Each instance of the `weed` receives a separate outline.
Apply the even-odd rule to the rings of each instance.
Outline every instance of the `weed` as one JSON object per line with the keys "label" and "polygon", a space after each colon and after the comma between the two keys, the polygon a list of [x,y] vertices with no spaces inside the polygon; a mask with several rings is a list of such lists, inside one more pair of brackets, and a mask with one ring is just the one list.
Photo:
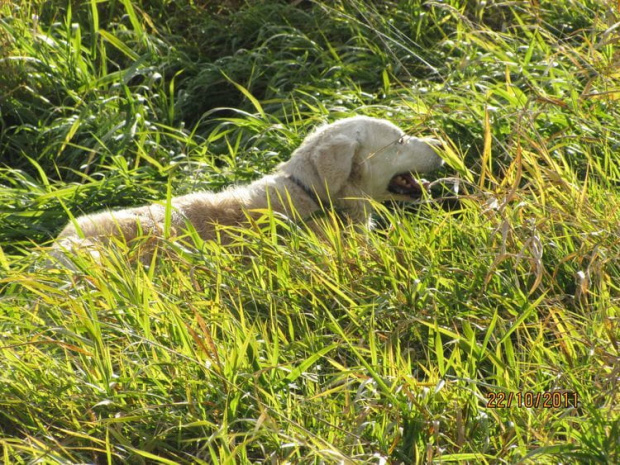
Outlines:
{"label": "weed", "polygon": [[[421,1],[254,2],[132,1],[48,2],[30,0],[0,5],[0,446],[3,462],[318,463],[503,463],[618,463],[618,310],[620,306],[620,163],[618,9],[612,1],[507,2]],[[233,231],[240,239],[229,246],[196,240],[193,249],[173,238],[148,267],[130,260],[136,250],[118,242],[96,260],[86,252],[71,257],[75,269],[45,267],[50,241],[73,215],[161,200],[167,195],[217,189],[259,177],[284,161],[316,124],[359,113],[388,118],[413,134],[434,134],[446,140],[447,175],[458,178],[459,200],[446,210],[428,198],[414,208],[377,206],[377,230],[368,234],[346,231],[327,217],[325,239],[268,213],[253,229]],[[528,393],[568,393],[579,402],[550,409],[515,404]],[[514,400],[509,408],[493,408],[489,400],[501,394]]]}

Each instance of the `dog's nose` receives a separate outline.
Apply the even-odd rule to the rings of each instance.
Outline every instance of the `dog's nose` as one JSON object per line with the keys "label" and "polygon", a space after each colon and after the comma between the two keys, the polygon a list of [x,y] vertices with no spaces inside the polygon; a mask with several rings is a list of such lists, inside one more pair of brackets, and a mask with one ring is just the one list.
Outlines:
{"label": "dog's nose", "polygon": [[440,158],[442,157],[440,155],[446,148],[446,144],[442,141],[438,139],[432,138],[426,138],[424,139],[423,139],[425,143],[431,147],[435,153],[437,157],[441,159],[440,164],[440,165],[444,165],[444,160]]}
{"label": "dog's nose", "polygon": [[436,163],[435,167],[438,168],[442,167],[445,163],[445,161],[440,154],[446,149],[446,144],[441,140],[433,138],[429,138],[425,140],[427,144],[431,147],[435,155],[435,163]]}
{"label": "dog's nose", "polygon": [[424,139],[426,143],[440,150],[444,150],[445,146],[444,142],[438,139],[430,138],[426,138],[428,139]]}

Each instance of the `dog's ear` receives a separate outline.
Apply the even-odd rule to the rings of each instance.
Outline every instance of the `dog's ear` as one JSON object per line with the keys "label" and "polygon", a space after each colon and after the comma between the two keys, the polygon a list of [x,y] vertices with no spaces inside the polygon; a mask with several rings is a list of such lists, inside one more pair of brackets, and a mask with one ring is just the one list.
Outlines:
{"label": "dog's ear", "polygon": [[344,185],[351,175],[354,157],[360,145],[356,139],[342,135],[338,135],[330,138],[325,138],[316,146],[312,152],[311,158],[319,177],[320,186],[321,190],[326,189],[332,194],[338,192]]}

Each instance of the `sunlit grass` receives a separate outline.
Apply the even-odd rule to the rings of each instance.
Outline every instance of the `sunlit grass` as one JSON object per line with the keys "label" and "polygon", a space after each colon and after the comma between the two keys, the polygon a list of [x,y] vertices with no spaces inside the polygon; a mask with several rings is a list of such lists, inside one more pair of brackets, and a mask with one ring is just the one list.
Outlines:
{"label": "sunlit grass", "polygon": [[[64,3],[32,1],[0,5],[0,446],[2,462],[271,463],[616,463],[620,454],[617,386],[620,225],[620,120],[616,32],[619,19],[615,2],[417,2],[341,2],[294,6],[268,2],[200,6],[195,2],[87,2],[69,9]],[[447,141],[445,171],[436,175],[458,178],[458,199],[426,199],[414,208],[377,206],[376,231],[367,234],[348,229],[327,214],[322,238],[267,212],[254,228],[233,231],[238,238],[232,245],[169,238],[148,266],[136,260],[139,244],[114,243],[96,259],[85,250],[69,258],[72,266],[51,266],[49,243],[72,215],[166,199],[166,193],[181,194],[250,181],[277,167],[316,125],[355,113],[389,118],[412,134],[435,135]],[[566,408],[489,408],[489,395],[528,392],[576,392],[580,405]],[[454,197],[449,181],[441,196]]]}

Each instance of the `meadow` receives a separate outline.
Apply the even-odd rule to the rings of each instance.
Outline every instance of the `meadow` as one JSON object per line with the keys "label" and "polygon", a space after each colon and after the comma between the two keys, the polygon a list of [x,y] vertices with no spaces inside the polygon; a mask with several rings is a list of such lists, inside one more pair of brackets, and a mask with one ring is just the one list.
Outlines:
{"label": "meadow", "polygon": [[[0,4],[0,460],[4,463],[375,463],[486,463],[493,464],[620,463],[620,330],[620,4],[613,0],[508,1],[428,0],[247,1],[169,0],[6,0]],[[136,261],[134,246],[116,242],[100,260],[77,252],[72,267],[49,266],[52,239],[72,217],[109,208],[134,206],[200,190],[216,190],[255,179],[285,160],[315,126],[357,114],[387,118],[413,135],[433,135],[447,141],[446,167],[434,177],[458,178],[458,183],[411,206],[377,204],[376,229],[366,234],[349,230],[333,218],[323,239],[268,212],[255,228],[232,231],[240,239],[229,246],[204,241],[193,248],[174,240],[147,266]]]}

